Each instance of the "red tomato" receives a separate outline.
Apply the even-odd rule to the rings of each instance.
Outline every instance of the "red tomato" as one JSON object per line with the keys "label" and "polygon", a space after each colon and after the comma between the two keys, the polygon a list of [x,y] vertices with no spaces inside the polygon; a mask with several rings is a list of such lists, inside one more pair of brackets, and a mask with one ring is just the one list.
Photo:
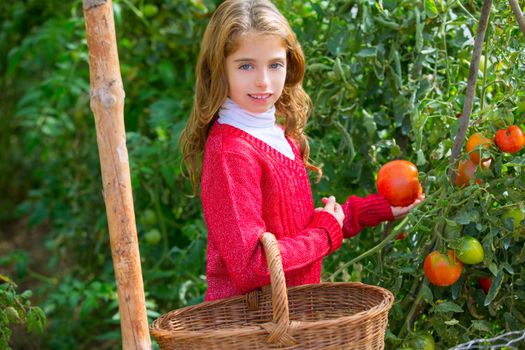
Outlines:
{"label": "red tomato", "polygon": [[489,291],[492,284],[492,278],[490,277],[480,277],[478,281],[480,286],[486,294],[488,294],[488,290]]}
{"label": "red tomato", "polygon": [[449,286],[453,284],[458,280],[462,273],[463,265],[460,261],[456,259],[455,252],[452,250],[448,250],[448,256],[438,251],[431,252],[425,259],[424,264],[424,273],[431,283],[437,286]]}
{"label": "red tomato", "polygon": [[[488,149],[492,141],[484,136],[482,133],[474,133],[468,138],[466,145],[466,149],[469,154],[469,156],[472,161],[476,165],[480,163],[480,154],[479,149],[482,147]],[[484,162],[491,158],[485,158],[481,161]]]}
{"label": "red tomato", "polygon": [[406,232],[401,232],[401,233],[397,235],[395,239],[398,240],[402,240],[406,238],[407,236]]}
{"label": "red tomato", "polygon": [[512,154],[517,152],[521,150],[525,145],[525,136],[522,130],[519,126],[515,125],[511,125],[506,129],[501,129],[496,132],[495,137],[495,142],[499,149],[504,152],[508,152]]}
{"label": "red tomato", "polygon": [[[471,159],[467,159],[467,160],[459,162],[458,171],[455,181],[457,186],[462,187],[470,185],[470,180],[474,177],[476,170],[477,166]],[[482,181],[480,179],[477,179],[473,182],[480,185]]]}
{"label": "red tomato", "polygon": [[422,188],[418,179],[418,168],[412,163],[405,160],[395,160],[389,162],[382,166],[378,173],[376,182],[379,193],[383,195],[392,206],[407,206],[413,203],[422,192]]}

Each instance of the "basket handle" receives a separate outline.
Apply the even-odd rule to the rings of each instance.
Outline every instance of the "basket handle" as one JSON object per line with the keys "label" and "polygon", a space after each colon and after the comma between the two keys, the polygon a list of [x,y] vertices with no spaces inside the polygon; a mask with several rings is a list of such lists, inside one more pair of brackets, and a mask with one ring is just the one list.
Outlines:
{"label": "basket handle", "polygon": [[277,343],[285,346],[289,346],[297,343],[290,334],[291,329],[290,325],[289,316],[288,297],[284,272],[278,243],[274,235],[270,232],[266,232],[261,235],[260,240],[263,244],[269,269],[270,275],[272,298],[272,322],[262,325],[270,334],[268,339],[268,343]]}

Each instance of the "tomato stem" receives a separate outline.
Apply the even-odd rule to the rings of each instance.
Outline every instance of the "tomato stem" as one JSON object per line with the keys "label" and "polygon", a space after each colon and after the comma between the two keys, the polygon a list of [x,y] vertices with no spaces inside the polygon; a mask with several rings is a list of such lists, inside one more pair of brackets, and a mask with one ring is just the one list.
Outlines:
{"label": "tomato stem", "polygon": [[335,271],[329,276],[330,280],[342,272],[346,268],[367,257],[382,249],[389,242],[395,238],[404,227],[408,221],[410,215],[407,215],[399,224],[395,226],[393,230],[378,244],[372,248],[353,259],[343,264]]}
{"label": "tomato stem", "polygon": [[424,276],[420,283],[418,292],[414,302],[406,318],[398,337],[403,338],[408,330],[410,334],[413,320],[415,313],[421,302],[423,295],[423,286],[427,284],[427,282]]}
{"label": "tomato stem", "polygon": [[[420,303],[423,295],[423,286],[427,284],[427,279],[423,276],[423,278],[419,280],[416,280],[417,287],[413,286],[411,289],[411,293],[404,298],[414,295],[412,291],[418,290],[411,308],[399,333],[398,337],[400,338],[404,337],[407,331],[411,332],[412,323],[415,318],[415,314]],[[437,242],[437,238],[433,237],[429,245],[427,245],[422,253],[422,256],[426,256],[432,251],[436,248]]]}

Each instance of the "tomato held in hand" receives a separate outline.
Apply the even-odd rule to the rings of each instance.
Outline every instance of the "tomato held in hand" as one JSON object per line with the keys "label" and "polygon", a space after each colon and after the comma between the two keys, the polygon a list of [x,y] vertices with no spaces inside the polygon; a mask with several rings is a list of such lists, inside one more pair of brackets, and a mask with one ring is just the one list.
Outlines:
{"label": "tomato held in hand", "polygon": [[[474,178],[477,166],[471,159],[467,159],[459,162],[458,168],[458,172],[455,179],[456,185],[460,187],[468,186],[470,184],[470,180]],[[477,179],[473,182],[480,185],[482,181],[480,179]]]}
{"label": "tomato held in hand", "polygon": [[455,283],[461,275],[463,267],[462,262],[457,260],[453,250],[448,250],[448,256],[438,251],[431,252],[425,259],[424,264],[424,273],[431,283],[437,286],[449,286]]}
{"label": "tomato held in hand", "polygon": [[[472,161],[476,165],[480,163],[480,153],[479,149],[484,148],[488,149],[493,141],[488,138],[486,138],[483,134],[478,132],[471,135],[467,141],[466,145],[466,149],[469,154],[469,156]],[[491,158],[485,158],[481,161],[484,162]]]}
{"label": "tomato held in hand", "polygon": [[457,242],[457,247],[456,251],[457,257],[460,261],[466,264],[477,264],[483,261],[484,257],[484,251],[482,246],[480,242],[475,238],[471,236],[464,236],[459,238]]}
{"label": "tomato held in hand", "polygon": [[489,291],[492,284],[492,278],[490,277],[480,277],[478,281],[480,286],[486,294],[488,294],[488,290]]}
{"label": "tomato held in hand", "polygon": [[405,160],[395,160],[389,162],[382,166],[378,173],[376,182],[379,194],[380,192],[392,206],[399,206],[404,207],[413,203],[422,193],[422,188],[418,179],[418,168],[412,163]]}
{"label": "tomato held in hand", "polygon": [[513,154],[521,150],[525,145],[525,136],[522,130],[519,126],[515,125],[511,125],[506,129],[501,129],[496,132],[495,137],[495,142],[501,151],[506,152]]}

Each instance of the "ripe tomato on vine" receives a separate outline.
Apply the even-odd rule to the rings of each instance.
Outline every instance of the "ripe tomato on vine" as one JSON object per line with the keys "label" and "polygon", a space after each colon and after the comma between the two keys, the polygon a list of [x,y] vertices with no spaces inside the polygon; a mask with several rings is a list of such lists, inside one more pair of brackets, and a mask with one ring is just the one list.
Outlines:
{"label": "ripe tomato on vine", "polygon": [[[463,161],[459,161],[458,170],[455,180],[456,185],[460,187],[468,186],[471,180],[475,177],[475,173],[477,169],[477,165],[478,164],[474,163],[470,158]],[[475,179],[474,182],[476,184],[480,184],[482,183],[481,179]]]}
{"label": "ripe tomato on vine", "polygon": [[496,132],[495,137],[495,142],[501,151],[506,152],[513,154],[519,152],[525,145],[525,136],[522,130],[519,126],[515,125],[511,125],[506,129],[501,129]]}
{"label": "ripe tomato on vine", "polygon": [[[476,165],[480,163],[480,153],[479,149],[483,148],[488,149],[492,143],[491,139],[485,137],[482,133],[478,132],[471,135],[468,139],[466,145],[466,150],[469,156],[472,161]],[[491,158],[485,158],[481,161],[484,162]]]}
{"label": "ripe tomato on vine", "polygon": [[424,272],[429,281],[436,286],[450,286],[458,280],[463,270],[463,266],[462,262],[456,259],[456,253],[452,250],[448,250],[447,255],[444,254],[439,251],[434,251],[425,258],[424,265]]}
{"label": "ripe tomato on vine", "polygon": [[492,284],[492,278],[487,276],[483,277],[481,277],[478,279],[478,283],[485,293],[485,294],[489,294],[488,293]]}

